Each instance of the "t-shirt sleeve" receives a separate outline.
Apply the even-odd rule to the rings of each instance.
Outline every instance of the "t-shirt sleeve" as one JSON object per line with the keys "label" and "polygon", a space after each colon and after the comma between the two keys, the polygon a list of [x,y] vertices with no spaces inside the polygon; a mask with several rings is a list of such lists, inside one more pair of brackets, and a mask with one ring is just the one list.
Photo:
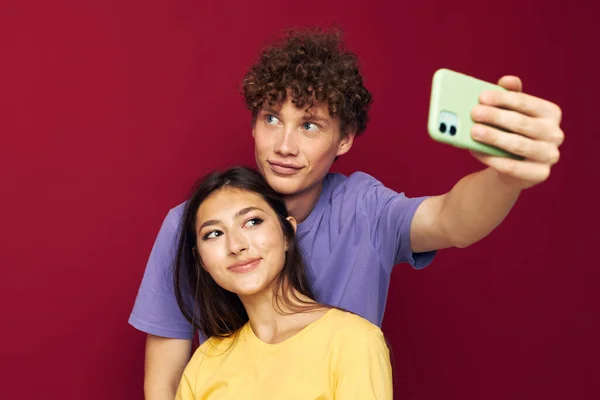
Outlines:
{"label": "t-shirt sleeve", "polygon": [[175,400],[194,400],[196,397],[193,390],[190,382],[188,376],[188,374],[184,372],[178,387],[176,395]]}
{"label": "t-shirt sleeve", "polygon": [[195,400],[196,396],[190,380],[194,373],[192,369],[196,370],[196,365],[191,363],[194,361],[191,361],[185,369],[181,377],[181,381],[179,381],[179,386],[177,389],[177,393],[175,396],[175,400]]}
{"label": "t-shirt sleeve", "polygon": [[173,265],[176,249],[179,224],[182,210],[182,205],[169,211],[163,222],[151,252],[129,321],[131,325],[137,329],[147,333],[163,337],[182,339],[192,339],[194,331],[192,325],[185,319],[178,306],[174,292],[173,275]]}
{"label": "t-shirt sleeve", "polygon": [[335,399],[344,400],[393,400],[393,381],[389,350],[382,332],[378,329],[370,329],[344,346],[339,360],[335,390]]}
{"label": "t-shirt sleeve", "polygon": [[437,251],[418,253],[413,253],[410,238],[411,223],[418,207],[427,197],[408,198],[404,193],[399,193],[386,187],[380,182],[368,175],[364,174],[365,187],[364,208],[369,215],[373,228],[371,232],[373,243],[379,253],[383,265],[390,273],[393,266],[402,263],[408,263],[416,269],[421,269],[432,263]]}

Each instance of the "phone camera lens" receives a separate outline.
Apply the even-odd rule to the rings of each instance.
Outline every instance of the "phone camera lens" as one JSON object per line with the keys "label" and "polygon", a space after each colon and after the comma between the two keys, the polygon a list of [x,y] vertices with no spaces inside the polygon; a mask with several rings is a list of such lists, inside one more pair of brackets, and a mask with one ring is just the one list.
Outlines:
{"label": "phone camera lens", "polygon": [[456,133],[456,128],[455,126],[451,126],[449,131],[450,135],[454,136]]}
{"label": "phone camera lens", "polygon": [[445,133],[447,129],[447,127],[445,123],[441,123],[439,127],[439,129],[441,133]]}

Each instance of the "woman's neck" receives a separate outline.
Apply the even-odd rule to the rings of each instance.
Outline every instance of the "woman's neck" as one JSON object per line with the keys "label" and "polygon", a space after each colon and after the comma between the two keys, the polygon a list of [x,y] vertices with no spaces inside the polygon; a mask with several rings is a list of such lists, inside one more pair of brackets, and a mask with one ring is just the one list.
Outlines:
{"label": "woman's neck", "polygon": [[324,314],[326,308],[307,297],[295,291],[291,292],[286,298],[276,301],[275,297],[272,290],[266,290],[251,296],[239,296],[248,314],[250,325],[255,335],[263,342],[272,344],[281,342],[292,336]]}

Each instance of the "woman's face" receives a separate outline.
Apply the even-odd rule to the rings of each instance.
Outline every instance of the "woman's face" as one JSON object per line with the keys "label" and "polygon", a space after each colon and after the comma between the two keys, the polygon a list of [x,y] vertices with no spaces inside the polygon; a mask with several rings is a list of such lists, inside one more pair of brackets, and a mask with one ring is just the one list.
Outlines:
{"label": "woman's face", "polygon": [[[277,216],[267,202],[260,196],[251,192],[233,188],[225,188],[212,193],[200,206],[196,215],[196,227],[197,249],[204,268],[221,287],[240,296],[252,296],[271,289],[273,283],[280,273],[284,265],[287,242]],[[290,216],[289,220],[295,226],[295,221]]]}

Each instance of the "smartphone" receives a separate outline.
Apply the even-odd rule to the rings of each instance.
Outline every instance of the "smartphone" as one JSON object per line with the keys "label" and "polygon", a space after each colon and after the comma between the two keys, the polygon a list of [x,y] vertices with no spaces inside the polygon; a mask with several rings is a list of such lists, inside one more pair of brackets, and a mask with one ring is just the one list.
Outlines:
{"label": "smartphone", "polygon": [[433,78],[428,119],[428,133],[434,140],[460,148],[468,149],[495,156],[500,156],[521,159],[521,158],[498,148],[478,142],[471,137],[471,129],[474,124],[471,115],[472,108],[479,103],[479,96],[482,91],[495,90],[506,91],[501,87],[449,69],[442,68],[436,71]]}

